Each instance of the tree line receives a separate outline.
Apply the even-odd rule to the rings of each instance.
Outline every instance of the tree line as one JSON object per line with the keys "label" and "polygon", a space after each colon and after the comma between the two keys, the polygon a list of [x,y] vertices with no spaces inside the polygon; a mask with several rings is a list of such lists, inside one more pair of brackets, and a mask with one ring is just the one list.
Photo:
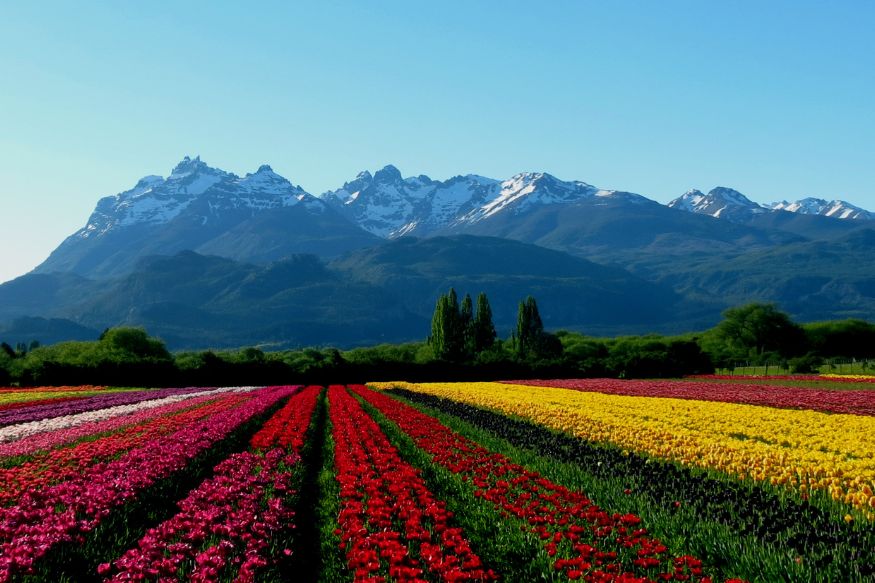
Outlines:
{"label": "tree line", "polygon": [[[476,313],[470,295],[466,294],[460,304],[455,289],[451,288],[447,294],[438,297],[432,319],[431,332],[427,341],[437,359],[453,362],[476,360],[483,355],[495,351],[497,335],[488,298],[482,291],[478,296]],[[512,353],[521,359],[556,357],[563,351],[558,337],[545,331],[535,298],[529,296],[519,303],[516,329],[512,332],[510,347]]]}
{"label": "tree line", "polygon": [[205,350],[171,353],[161,341],[136,328],[110,328],[95,342],[65,342],[49,346],[0,344],[0,385],[106,384],[110,385],[165,386],[360,382],[381,379],[404,379],[413,381],[486,380],[518,378],[583,377],[669,377],[706,373],[741,362],[749,364],[784,362],[793,372],[812,372],[827,358],[875,359],[875,325],[862,320],[844,320],[799,325],[774,305],[757,303],[725,310],[722,321],[706,332],[673,336],[652,335],[602,338],[566,331],[546,332],[535,298],[528,297],[519,302],[516,326],[507,338],[498,337],[489,300],[482,292],[474,302],[467,293],[460,302],[454,289],[438,297],[427,341],[352,349],[318,348],[269,352],[254,348],[220,351]]}

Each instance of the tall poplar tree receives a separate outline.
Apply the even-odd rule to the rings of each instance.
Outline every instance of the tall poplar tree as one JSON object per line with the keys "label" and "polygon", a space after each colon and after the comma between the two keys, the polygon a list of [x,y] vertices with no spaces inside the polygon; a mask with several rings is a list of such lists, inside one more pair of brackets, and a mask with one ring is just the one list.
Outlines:
{"label": "tall poplar tree", "polygon": [[462,350],[465,356],[470,356],[473,351],[473,325],[474,317],[472,300],[469,294],[466,294],[461,303],[460,310],[460,318],[459,323],[462,336]]}
{"label": "tall poplar tree", "polygon": [[529,353],[536,350],[544,333],[543,324],[538,309],[536,301],[532,296],[528,296],[525,300],[520,302],[518,310],[517,329],[516,333],[517,343],[517,351],[520,357],[524,357]]}
{"label": "tall poplar tree", "polygon": [[463,355],[465,342],[465,329],[462,323],[462,316],[456,292],[452,287],[448,293],[438,298],[432,320],[431,334],[429,338],[429,342],[438,358],[450,360],[457,360]]}
{"label": "tall poplar tree", "polygon": [[476,314],[472,323],[472,336],[473,352],[477,354],[492,347],[496,338],[496,332],[493,321],[491,308],[487,297],[485,293],[481,292],[478,296],[477,301],[477,309]]}
{"label": "tall poplar tree", "polygon": [[447,297],[441,294],[437,299],[431,325],[431,332],[428,341],[433,350],[435,355],[439,358],[443,358],[446,349],[445,330],[444,322],[447,309]]}

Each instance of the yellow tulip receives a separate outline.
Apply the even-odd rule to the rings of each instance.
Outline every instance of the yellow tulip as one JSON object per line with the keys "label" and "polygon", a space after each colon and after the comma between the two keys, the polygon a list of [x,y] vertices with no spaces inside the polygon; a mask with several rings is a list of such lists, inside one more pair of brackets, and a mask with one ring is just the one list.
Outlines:
{"label": "yellow tulip", "polygon": [[514,385],[499,383],[373,383],[374,387],[383,389],[397,386],[518,416],[590,441],[611,443],[625,450],[725,472],[739,477],[769,482],[800,491],[825,489],[829,496],[870,514],[873,499],[871,485],[875,480],[875,417],[829,414],[808,410],[781,409],[750,405],[664,398],[623,396],[557,388]]}

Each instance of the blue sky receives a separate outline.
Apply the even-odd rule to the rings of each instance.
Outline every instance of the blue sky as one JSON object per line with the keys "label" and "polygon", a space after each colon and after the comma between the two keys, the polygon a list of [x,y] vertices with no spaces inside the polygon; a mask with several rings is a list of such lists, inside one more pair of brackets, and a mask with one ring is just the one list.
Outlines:
{"label": "blue sky", "polygon": [[606,187],[634,191],[664,202],[693,187],[733,186],[758,202],[807,196],[836,197],[875,209],[875,9],[875,2],[753,1],[613,1],[550,2],[547,7],[531,2],[315,2],[296,7],[283,3],[204,2],[6,3],[0,17],[0,242],[7,251],[0,266],[0,282],[33,268],[68,235],[84,224],[98,198],[129,188],[144,174],[167,174],[182,156],[199,154],[210,164],[242,175],[265,163],[314,194],[339,185],[360,171],[394,163],[405,175],[425,173],[437,179],[470,172],[501,178],[530,169]]}

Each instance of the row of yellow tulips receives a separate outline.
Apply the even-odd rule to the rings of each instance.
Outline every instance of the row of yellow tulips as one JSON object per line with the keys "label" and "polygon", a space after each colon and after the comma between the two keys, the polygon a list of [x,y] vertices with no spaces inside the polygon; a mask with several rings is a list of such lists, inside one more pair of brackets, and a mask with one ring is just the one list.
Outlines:
{"label": "row of yellow tulips", "polygon": [[514,415],[596,442],[608,442],[622,448],[688,464],[794,488],[804,495],[810,490],[826,491],[833,499],[856,508],[869,519],[875,519],[875,418],[868,416],[829,414],[807,410],[778,409],[740,404],[661,398],[610,395],[557,388],[488,383],[372,383],[377,389],[397,386]]}

